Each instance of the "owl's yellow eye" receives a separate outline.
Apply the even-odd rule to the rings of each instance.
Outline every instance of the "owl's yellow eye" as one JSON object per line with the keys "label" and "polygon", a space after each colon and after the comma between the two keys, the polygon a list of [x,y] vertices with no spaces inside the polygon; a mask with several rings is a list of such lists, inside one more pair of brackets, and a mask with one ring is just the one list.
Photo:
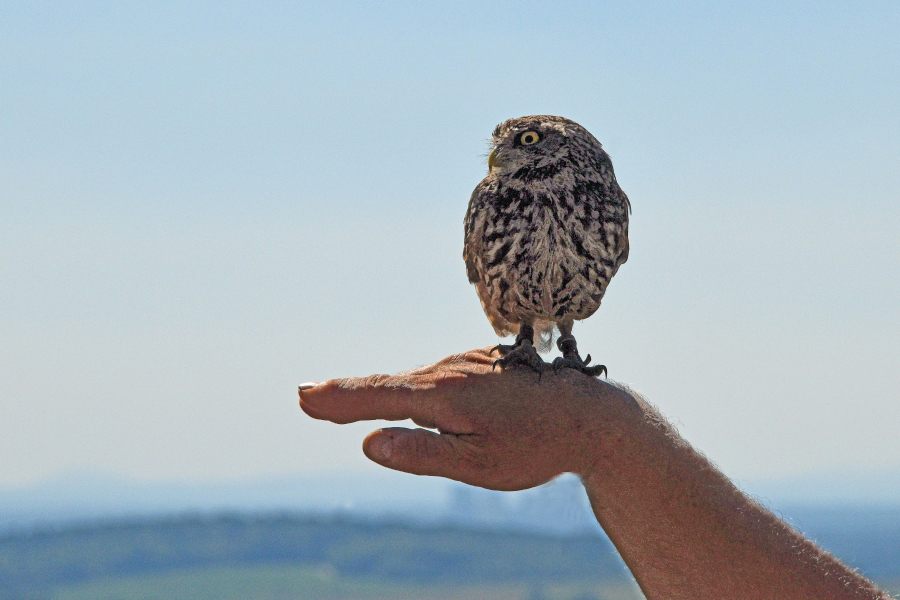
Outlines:
{"label": "owl's yellow eye", "polygon": [[533,131],[526,131],[519,135],[519,143],[522,145],[531,145],[536,143],[540,140],[540,136],[537,132]]}

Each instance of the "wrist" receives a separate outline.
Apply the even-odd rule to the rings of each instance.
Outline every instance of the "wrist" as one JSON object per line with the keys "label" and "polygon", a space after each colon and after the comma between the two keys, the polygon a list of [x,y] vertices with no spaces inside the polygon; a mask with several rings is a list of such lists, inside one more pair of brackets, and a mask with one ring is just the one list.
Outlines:
{"label": "wrist", "polygon": [[647,403],[631,392],[608,383],[595,380],[595,385],[584,399],[590,425],[579,427],[586,434],[582,436],[577,468],[574,471],[586,485],[597,479],[608,481],[612,478],[633,476],[628,470],[634,467],[634,458],[646,454],[646,450],[653,442],[652,438],[664,435],[663,428],[668,426]]}

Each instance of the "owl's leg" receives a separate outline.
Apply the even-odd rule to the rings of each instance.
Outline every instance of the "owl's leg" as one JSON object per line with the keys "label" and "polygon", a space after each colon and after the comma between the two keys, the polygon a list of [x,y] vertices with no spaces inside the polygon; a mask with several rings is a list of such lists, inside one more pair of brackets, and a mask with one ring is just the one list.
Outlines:
{"label": "owl's leg", "polygon": [[552,364],[554,371],[558,372],[562,368],[572,368],[592,377],[598,376],[602,373],[605,376],[607,372],[606,365],[601,365],[587,366],[591,361],[590,355],[586,356],[585,360],[582,360],[577,349],[577,343],[574,337],[571,333],[573,322],[562,322],[557,324],[561,336],[557,339],[557,346],[564,356],[554,359]]}
{"label": "owl's leg", "polygon": [[545,364],[538,354],[533,344],[534,330],[532,326],[527,324],[521,324],[519,333],[513,345],[499,345],[494,348],[499,351],[502,356],[493,362],[493,368],[499,365],[504,369],[514,365],[523,365],[530,368],[539,374],[543,372]]}

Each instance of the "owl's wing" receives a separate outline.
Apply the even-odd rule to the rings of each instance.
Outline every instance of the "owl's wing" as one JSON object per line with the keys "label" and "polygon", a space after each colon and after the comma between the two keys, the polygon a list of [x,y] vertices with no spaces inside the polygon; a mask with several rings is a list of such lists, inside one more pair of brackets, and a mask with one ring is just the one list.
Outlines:
{"label": "owl's wing", "polygon": [[478,196],[481,184],[473,191],[464,220],[464,235],[463,258],[466,266],[467,280],[475,285],[480,279],[483,239],[483,219],[478,219]]}
{"label": "owl's wing", "polygon": [[511,323],[502,316],[497,309],[495,300],[491,296],[484,281],[483,273],[484,245],[484,225],[487,219],[484,211],[488,209],[479,201],[482,185],[478,185],[472,195],[465,218],[464,225],[465,233],[463,253],[468,281],[474,285],[483,309],[496,334],[502,337],[517,331],[517,325]]}
{"label": "owl's wing", "polygon": [[477,283],[479,279],[477,266],[474,259],[475,253],[470,250],[470,246],[467,238],[463,251],[463,260],[465,261],[467,277],[470,283]]}

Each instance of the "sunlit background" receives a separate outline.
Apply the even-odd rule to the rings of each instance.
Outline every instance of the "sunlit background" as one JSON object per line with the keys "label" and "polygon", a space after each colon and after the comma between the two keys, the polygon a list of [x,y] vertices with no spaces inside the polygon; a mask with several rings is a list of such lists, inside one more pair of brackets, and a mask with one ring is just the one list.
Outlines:
{"label": "sunlit background", "polygon": [[252,486],[265,497],[267,482],[363,480],[401,494],[430,494],[437,482],[390,474],[363,458],[359,442],[376,424],[338,426],[310,420],[297,408],[296,385],[307,380],[403,370],[464,350],[498,343],[463,272],[462,218],[473,186],[486,174],[486,141],[494,125],[510,117],[539,113],[563,115],[583,124],[603,143],[632,202],[631,253],[594,318],[576,325],[579,346],[659,407],[687,439],[748,490],[772,500],[900,502],[900,318],[900,13],[895,2],[619,3],[606,2],[300,3],[208,3],[4,2],[0,10],[0,489],[35,497],[106,489],[97,481],[127,481],[136,486]]}

